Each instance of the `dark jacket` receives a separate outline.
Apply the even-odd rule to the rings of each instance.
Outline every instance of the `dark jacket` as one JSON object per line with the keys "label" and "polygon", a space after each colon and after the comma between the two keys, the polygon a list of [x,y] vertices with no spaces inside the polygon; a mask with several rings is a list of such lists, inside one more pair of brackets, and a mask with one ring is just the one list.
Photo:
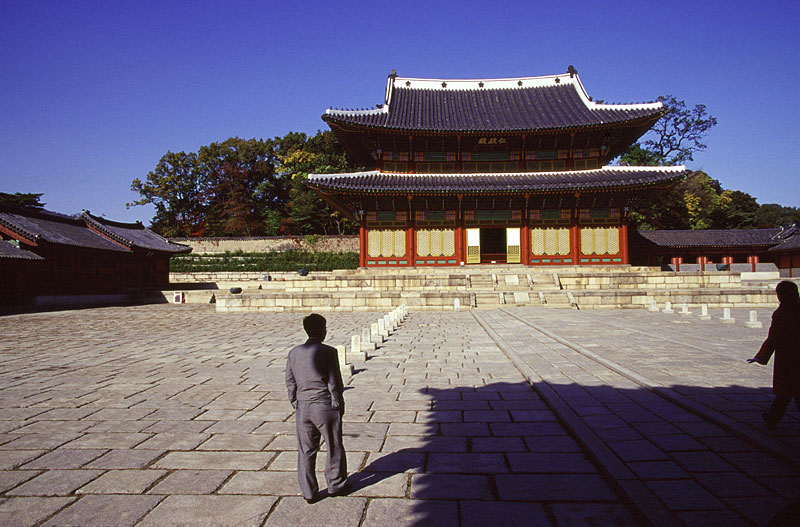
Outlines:
{"label": "dark jacket", "polygon": [[334,408],[338,408],[343,415],[344,411],[343,383],[336,349],[322,343],[319,339],[309,338],[305,343],[294,348],[289,353],[285,373],[285,378],[289,400],[295,409],[299,402],[322,402],[330,404]]}
{"label": "dark jacket", "polygon": [[774,394],[800,396],[800,304],[789,304],[785,305],[782,303],[772,316],[772,321],[769,331],[768,337],[761,347],[755,358],[762,364],[766,364],[774,352],[775,356],[773,380],[773,390]]}

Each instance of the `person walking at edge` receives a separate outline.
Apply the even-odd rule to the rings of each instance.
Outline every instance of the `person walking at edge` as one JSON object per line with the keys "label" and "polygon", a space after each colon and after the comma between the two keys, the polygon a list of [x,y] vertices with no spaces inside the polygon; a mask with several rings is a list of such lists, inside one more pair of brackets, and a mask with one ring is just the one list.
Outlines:
{"label": "person walking at edge", "polygon": [[308,504],[320,500],[318,483],[315,472],[316,457],[320,446],[320,439],[324,439],[328,450],[325,474],[329,496],[346,495],[352,488],[347,482],[347,468],[345,451],[342,439],[342,419],[345,409],[343,394],[343,383],[336,349],[322,343],[327,334],[326,319],[319,314],[313,313],[303,318],[303,327],[309,338],[304,344],[295,347],[289,352],[285,373],[289,401],[295,409],[296,429],[298,445],[298,480],[303,496]]}
{"label": "person walking at edge", "polygon": [[773,354],[775,355],[773,378],[773,391],[775,398],[770,408],[761,415],[769,429],[775,428],[783,416],[792,397],[800,411],[800,297],[796,283],[783,280],[775,287],[780,306],[773,314],[768,336],[755,357],[747,361],[766,365]]}

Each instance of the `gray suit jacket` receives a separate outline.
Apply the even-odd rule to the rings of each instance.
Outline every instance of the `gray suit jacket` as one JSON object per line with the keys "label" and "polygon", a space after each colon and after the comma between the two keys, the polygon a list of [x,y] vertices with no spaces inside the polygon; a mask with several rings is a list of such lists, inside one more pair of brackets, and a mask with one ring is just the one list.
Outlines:
{"label": "gray suit jacket", "polygon": [[334,408],[338,408],[343,415],[344,411],[343,384],[336,349],[322,343],[319,339],[309,338],[304,344],[294,347],[289,353],[285,373],[285,378],[289,400],[295,409],[299,402],[327,402]]}

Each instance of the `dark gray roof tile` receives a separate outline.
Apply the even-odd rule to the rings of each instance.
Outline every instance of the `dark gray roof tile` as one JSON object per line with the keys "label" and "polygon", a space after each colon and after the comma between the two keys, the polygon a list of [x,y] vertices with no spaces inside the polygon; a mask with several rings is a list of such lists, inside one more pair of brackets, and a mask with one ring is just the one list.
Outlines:
{"label": "dark gray roof tile", "polygon": [[328,109],[322,118],[329,123],[352,124],[374,128],[402,130],[479,132],[492,131],[529,131],[588,127],[660,117],[664,110],[662,103],[626,104],[598,104],[589,99],[577,75],[564,74],[551,76],[513,79],[455,80],[390,78],[385,101],[381,108],[368,110],[346,110]]}
{"label": "dark gray roof tile", "polygon": [[418,174],[384,173],[378,171],[338,174],[310,174],[306,183],[312,188],[362,193],[383,192],[439,193],[529,192],[574,191],[585,189],[616,189],[645,186],[674,180],[682,177],[688,172],[682,167],[629,167],[607,166],[601,169],[577,171],[475,174]]}

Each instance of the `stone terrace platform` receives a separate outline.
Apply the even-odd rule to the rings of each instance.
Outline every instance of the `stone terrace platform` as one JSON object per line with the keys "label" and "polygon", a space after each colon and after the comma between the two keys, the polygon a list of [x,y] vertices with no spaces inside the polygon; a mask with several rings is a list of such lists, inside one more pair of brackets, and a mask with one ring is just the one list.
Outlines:
{"label": "stone terrace platform", "polygon": [[[749,306],[775,307],[774,286],[778,280],[778,271],[754,273],[702,271],[676,273],[655,268],[622,266],[608,267],[556,267],[547,269],[508,265],[495,266],[471,266],[467,268],[424,268],[364,269],[314,273],[304,277],[294,273],[276,273],[269,275],[262,273],[178,273],[171,275],[175,291],[182,291],[186,302],[208,303],[213,296],[218,311],[347,311],[388,310],[403,304],[418,310],[452,310],[456,302],[463,309],[511,306],[537,306],[593,308],[645,308],[653,302],[718,307]],[[231,287],[242,288],[241,294],[228,294]]]}
{"label": "stone terrace platform", "polygon": [[[388,525],[762,525],[800,496],[800,417],[793,408],[775,432],[766,432],[758,417],[770,400],[771,369],[745,363],[766,335],[766,330],[719,323],[720,310],[711,310],[711,321],[639,310],[580,311],[515,308],[461,312],[413,312],[366,361],[355,361],[355,373],[347,379],[345,441],[354,493],[308,505],[300,498],[294,470],[296,462],[293,411],[286,400],[283,373],[287,350],[302,339],[299,313],[216,313],[211,305],[159,305],[17,315],[0,319],[0,525],[26,526],[107,525],[383,526]],[[329,313],[329,344],[341,345],[383,312]],[[746,311],[733,309],[734,318],[746,319]],[[761,309],[758,316],[766,321],[770,311]]]}

